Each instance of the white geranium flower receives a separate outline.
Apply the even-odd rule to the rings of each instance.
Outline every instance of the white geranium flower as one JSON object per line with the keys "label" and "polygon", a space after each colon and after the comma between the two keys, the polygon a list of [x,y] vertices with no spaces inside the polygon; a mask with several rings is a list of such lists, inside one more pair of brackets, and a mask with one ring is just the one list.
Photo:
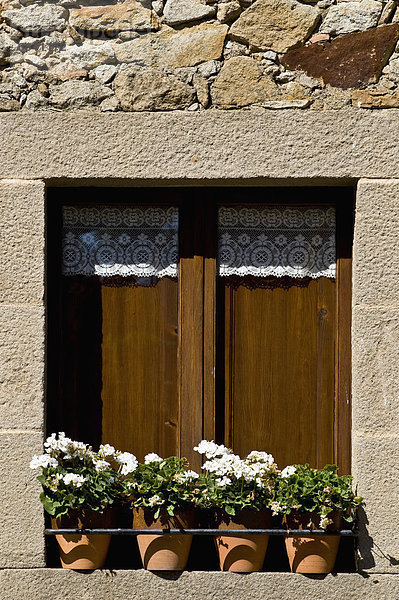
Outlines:
{"label": "white geranium flower", "polygon": [[328,516],[323,516],[320,520],[320,528],[322,529],[326,529],[328,526],[329,525],[333,523],[333,520],[327,517]]}
{"label": "white geranium flower", "polygon": [[110,464],[106,461],[101,459],[94,458],[93,461],[94,466],[96,471],[99,472],[103,471],[109,468],[110,468]]}
{"label": "white geranium flower", "polygon": [[115,448],[112,445],[106,444],[105,445],[101,444],[98,453],[101,458],[106,458],[106,457],[110,458],[114,458],[116,452]]}
{"label": "white geranium flower", "polygon": [[225,487],[231,484],[231,479],[228,477],[224,476],[224,477],[215,480],[216,486],[219,487]]}
{"label": "white geranium flower", "polygon": [[163,501],[159,495],[155,495],[149,499],[148,502],[151,508],[152,507],[156,505],[159,505],[163,503]]}
{"label": "white geranium flower", "polygon": [[176,474],[173,476],[173,480],[181,484],[185,483],[187,481],[191,481],[198,478],[200,476],[194,471],[190,470],[180,473]]}
{"label": "white geranium flower", "polygon": [[118,462],[121,466],[121,475],[127,475],[134,472],[137,468],[138,464],[137,458],[132,454],[128,452],[124,452],[118,454],[115,458],[116,462]]}
{"label": "white geranium flower", "polygon": [[283,478],[287,478],[288,477],[296,472],[296,467],[291,465],[286,467],[285,467],[281,473],[281,477]]}
{"label": "white geranium flower", "polygon": [[71,485],[76,488],[78,488],[82,486],[86,479],[85,477],[77,474],[72,473],[68,473],[63,476],[63,480],[66,486],[67,485]]}
{"label": "white geranium flower", "polygon": [[280,504],[280,503],[276,501],[271,503],[270,507],[272,511],[272,515],[275,516],[276,516],[282,512],[284,512],[283,511],[285,507]]}
{"label": "white geranium flower", "polygon": [[146,455],[144,459],[145,464],[149,464],[154,462],[157,463],[162,462],[163,459],[157,454],[155,453],[150,453]]}
{"label": "white geranium flower", "polygon": [[268,465],[272,465],[274,462],[274,458],[272,455],[262,451],[256,451],[256,450],[250,452],[245,460],[249,462],[250,463],[262,463]]}
{"label": "white geranium flower", "polygon": [[29,465],[31,469],[44,468],[51,466],[55,467],[59,464],[57,460],[53,457],[47,454],[43,454],[45,455],[34,455]]}
{"label": "white geranium flower", "polygon": [[213,441],[202,440],[198,445],[194,447],[194,450],[200,454],[205,454],[206,458],[209,459],[220,457],[226,455],[231,454],[231,450],[230,450],[223,445],[219,445]]}

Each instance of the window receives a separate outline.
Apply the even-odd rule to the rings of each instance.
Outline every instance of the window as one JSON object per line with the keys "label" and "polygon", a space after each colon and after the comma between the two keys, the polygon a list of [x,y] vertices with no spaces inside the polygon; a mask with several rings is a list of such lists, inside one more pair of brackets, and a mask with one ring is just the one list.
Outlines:
{"label": "window", "polygon": [[[320,467],[329,462],[338,462],[342,473],[350,472],[350,315],[351,291],[352,189],[340,188],[133,189],[123,188],[53,188],[48,193],[48,389],[47,430],[60,430],[96,445],[103,441],[136,453],[139,458],[151,450],[165,456],[176,452],[188,457],[194,469],[201,466],[191,448],[202,438],[221,440],[243,455],[253,448],[272,452],[281,467],[294,462],[307,462]],[[272,242],[286,262],[284,269],[273,254]],[[336,239],[336,261],[332,259],[330,238]],[[291,225],[279,226],[284,214],[291,216]],[[306,225],[305,214],[314,216],[313,225]],[[305,249],[310,249],[313,259],[307,260]]]}

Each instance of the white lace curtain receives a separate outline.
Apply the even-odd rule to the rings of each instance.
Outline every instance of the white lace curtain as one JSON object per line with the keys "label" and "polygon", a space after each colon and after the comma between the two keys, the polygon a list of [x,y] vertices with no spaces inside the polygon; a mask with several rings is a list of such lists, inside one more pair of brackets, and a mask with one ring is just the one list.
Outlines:
{"label": "white lace curtain", "polygon": [[156,277],[160,278],[166,276],[176,277],[178,272],[178,209],[174,207],[127,207],[121,208],[108,206],[100,207],[87,207],[65,206],[63,210],[63,275],[96,275],[105,277],[116,276]]}
{"label": "white lace curtain", "polygon": [[[219,209],[219,239],[218,262],[219,275],[226,277],[251,275],[259,277],[284,276],[299,278],[335,277],[336,265],[335,234],[335,209],[330,207],[264,207],[223,207]],[[167,276],[178,277],[178,209],[174,207],[87,207],[65,206],[63,210],[63,271],[65,275],[110,276],[162,277]]]}
{"label": "white lace curtain", "polygon": [[223,207],[219,209],[219,275],[226,277],[235,275],[240,276],[250,275],[260,277],[274,276],[279,277],[287,276],[297,278],[313,278],[324,277],[335,278],[336,268],[335,227],[335,209],[331,207],[298,207],[280,206],[278,207]]}

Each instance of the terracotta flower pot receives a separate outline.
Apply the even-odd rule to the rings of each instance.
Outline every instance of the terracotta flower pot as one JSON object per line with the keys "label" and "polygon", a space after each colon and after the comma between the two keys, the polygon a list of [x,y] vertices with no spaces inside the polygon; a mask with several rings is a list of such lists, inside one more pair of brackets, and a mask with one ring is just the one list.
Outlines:
{"label": "terracotta flower pot", "polygon": [[[330,531],[337,531],[337,535],[313,536],[287,535],[285,539],[286,548],[291,571],[295,573],[320,574],[325,574],[329,573],[333,570],[338,550],[340,539],[339,531],[343,526],[343,522],[342,518],[338,513],[334,513],[330,518],[335,522],[326,528]],[[308,529],[311,522],[312,528],[320,529],[320,516],[314,513],[304,514],[295,513],[287,516],[287,525],[289,529]]]}
{"label": "terracotta flower pot", "polygon": [[[156,535],[138,535],[137,540],[144,569],[153,570],[182,571],[186,566],[188,559],[192,541],[192,535],[177,535],[160,534]],[[133,528],[140,529],[148,528],[153,529],[193,528],[197,526],[197,514],[195,509],[190,509],[183,511],[178,511],[172,518],[166,511],[162,511],[158,519],[154,519],[154,511],[147,509],[138,508],[133,510]]]}
{"label": "terracotta flower pot", "polygon": [[[216,535],[215,542],[219,557],[220,568],[222,571],[241,572],[249,572],[260,571],[263,565],[268,544],[269,539],[269,535],[248,535],[244,536],[238,535]],[[245,509],[235,516],[230,516],[223,512],[218,513],[216,517],[216,526],[220,529],[258,529],[269,528],[271,523],[271,514],[270,510],[256,511]]]}
{"label": "terracotta flower pot", "polygon": [[[61,563],[63,568],[67,569],[84,570],[91,570],[101,568],[104,566],[111,538],[110,534],[98,535],[63,534],[55,536],[59,545]],[[106,510],[103,514],[92,511],[72,511],[66,515],[56,518],[51,519],[52,528],[56,529],[71,528],[108,528],[112,527],[112,511]]]}

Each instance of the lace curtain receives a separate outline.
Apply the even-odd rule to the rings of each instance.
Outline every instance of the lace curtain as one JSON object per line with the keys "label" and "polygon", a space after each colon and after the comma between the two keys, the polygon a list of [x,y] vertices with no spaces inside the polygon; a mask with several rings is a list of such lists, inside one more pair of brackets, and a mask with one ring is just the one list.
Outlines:
{"label": "lace curtain", "polygon": [[219,275],[226,277],[250,275],[260,277],[275,277],[314,278],[323,277],[335,278],[336,268],[335,225],[335,209],[331,207],[297,207],[282,206],[278,207],[223,207],[219,209]]}
{"label": "lace curtain", "polygon": [[165,208],[161,207],[84,207],[64,206],[63,211],[63,274],[70,275],[101,276],[105,277],[116,276],[156,277],[160,278],[166,276],[177,277],[178,271],[178,209],[174,207]]}

